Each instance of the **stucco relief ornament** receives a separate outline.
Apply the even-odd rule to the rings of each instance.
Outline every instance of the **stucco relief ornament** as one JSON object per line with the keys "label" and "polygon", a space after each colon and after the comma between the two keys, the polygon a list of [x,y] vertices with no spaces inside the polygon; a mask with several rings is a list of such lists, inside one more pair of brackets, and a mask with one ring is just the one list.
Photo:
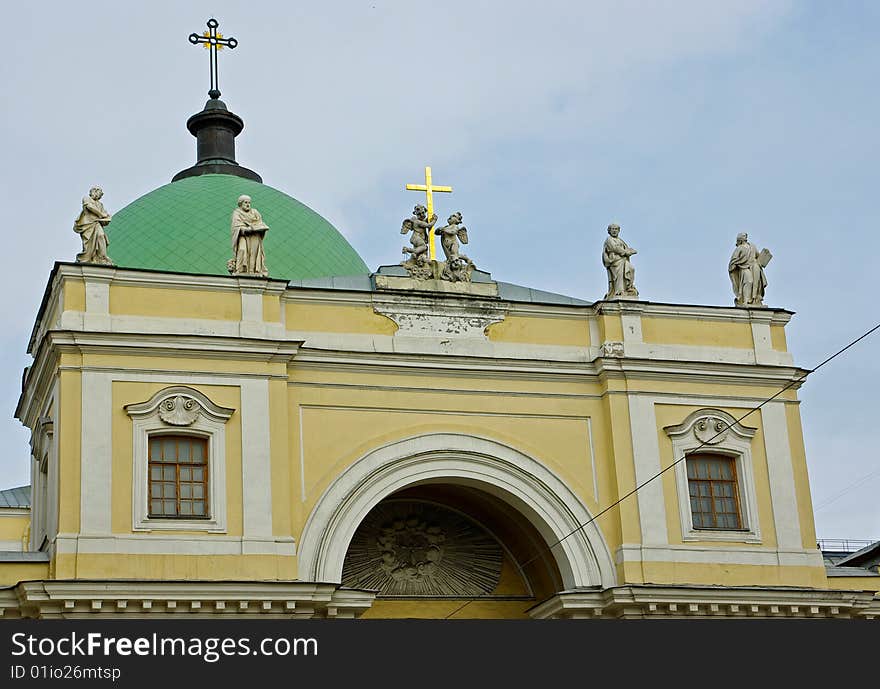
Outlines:
{"label": "stucco relief ornament", "polygon": [[376,506],[366,517],[352,539],[343,569],[343,585],[376,589],[387,595],[484,595],[493,591],[499,580],[502,558],[501,547],[485,530],[459,514],[438,506],[412,501],[393,501]]}
{"label": "stucco relief ornament", "polygon": [[602,345],[602,353],[604,357],[623,357],[625,353],[624,348],[624,342],[604,342]]}
{"label": "stucco relief ornament", "polygon": [[169,425],[178,426],[188,426],[194,423],[201,412],[201,406],[195,399],[182,395],[177,395],[164,400],[159,406],[158,412],[161,420]]}
{"label": "stucco relief ornament", "polygon": [[694,425],[693,429],[695,437],[704,444],[714,445],[723,442],[727,435],[730,427],[725,421],[717,417],[710,416],[699,419]]}

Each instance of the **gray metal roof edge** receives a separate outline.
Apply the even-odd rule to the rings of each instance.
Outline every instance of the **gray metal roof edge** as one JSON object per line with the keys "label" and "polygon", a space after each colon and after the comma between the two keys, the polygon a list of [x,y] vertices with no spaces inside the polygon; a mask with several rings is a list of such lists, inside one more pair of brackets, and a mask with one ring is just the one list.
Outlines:
{"label": "gray metal roof edge", "polygon": [[0,562],[49,562],[50,558],[48,553],[43,551],[0,551]]}
{"label": "gray metal roof edge", "polygon": [[30,500],[31,492],[31,485],[26,485],[0,490],[0,508],[8,508],[19,509],[30,508],[31,504]]}
{"label": "gray metal roof edge", "polygon": [[880,577],[880,573],[860,567],[842,567],[838,565],[833,566],[826,566],[826,576],[831,577]]}
{"label": "gray metal roof edge", "polygon": [[874,543],[870,544],[838,561],[838,566],[844,566],[850,562],[862,560],[865,556],[871,555],[876,551],[879,556],[880,554],[880,541],[875,541]]}
{"label": "gray metal roof edge", "polygon": [[[356,291],[376,291],[374,284],[374,276],[378,274],[388,275],[405,274],[402,268],[398,271],[393,270],[401,266],[381,266],[379,270],[370,275],[332,276],[287,281],[289,288]],[[499,291],[499,297],[505,301],[571,306],[592,306],[595,302],[587,301],[564,295],[501,281],[496,281]],[[476,282],[492,282],[488,280],[477,280]]]}

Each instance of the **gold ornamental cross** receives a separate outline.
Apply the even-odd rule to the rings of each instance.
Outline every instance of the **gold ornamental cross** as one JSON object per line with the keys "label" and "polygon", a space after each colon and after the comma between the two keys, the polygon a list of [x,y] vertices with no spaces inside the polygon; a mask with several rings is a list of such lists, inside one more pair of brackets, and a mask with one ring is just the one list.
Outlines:
{"label": "gold ornamental cross", "polygon": [[[433,192],[443,192],[450,193],[453,191],[451,186],[441,186],[432,184],[432,176],[431,167],[425,166],[425,184],[406,184],[406,190],[423,191],[426,193],[426,203],[428,219],[434,214],[433,204]],[[429,258],[434,261],[436,257],[435,242],[435,235],[431,231],[429,240],[430,252]]]}

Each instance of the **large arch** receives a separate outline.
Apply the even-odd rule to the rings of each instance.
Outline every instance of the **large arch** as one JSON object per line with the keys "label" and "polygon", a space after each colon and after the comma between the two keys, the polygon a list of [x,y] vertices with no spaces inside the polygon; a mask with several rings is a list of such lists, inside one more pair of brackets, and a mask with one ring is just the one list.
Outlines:
{"label": "large arch", "polygon": [[579,528],[591,520],[592,515],[571,489],[542,463],[518,450],[489,439],[462,434],[438,433],[418,436],[394,442],[371,451],[356,461],[333,481],[318,500],[305,525],[298,549],[299,579],[321,582],[341,583],[344,558],[355,530],[372,508],[394,492],[410,486],[429,483],[461,484],[478,488],[503,500],[523,514],[541,535],[547,545],[556,544],[551,550],[566,589],[591,586],[611,587],[616,583],[615,569],[606,543],[595,523]]}

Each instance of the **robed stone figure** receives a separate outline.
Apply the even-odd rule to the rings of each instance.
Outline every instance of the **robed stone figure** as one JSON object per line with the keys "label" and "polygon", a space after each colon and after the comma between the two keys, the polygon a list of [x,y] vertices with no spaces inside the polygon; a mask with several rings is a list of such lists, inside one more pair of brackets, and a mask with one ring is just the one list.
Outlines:
{"label": "robed stone figure", "polygon": [[765,249],[759,252],[756,246],[748,241],[748,233],[741,233],[737,235],[736,246],[729,262],[728,268],[734,294],[736,306],[764,306],[763,301],[767,280],[763,269],[769,262],[771,255],[769,251]]}
{"label": "robed stone figure", "polygon": [[263,221],[259,212],[251,206],[251,198],[247,195],[243,195],[238,198],[237,207],[233,210],[231,220],[231,232],[233,259],[226,264],[232,274],[246,274],[268,276],[263,245],[264,235],[270,229]]}
{"label": "robed stone figure", "polygon": [[110,223],[112,217],[105,209],[101,201],[104,191],[99,187],[94,187],[89,190],[89,195],[82,200],[82,210],[76,219],[73,228],[75,232],[81,236],[82,244],[82,252],[76,256],[76,261],[80,263],[88,263],[108,265],[114,264],[107,254],[109,240],[103,228]]}
{"label": "robed stone figure", "polygon": [[607,228],[609,236],[605,241],[603,248],[602,260],[608,274],[608,291],[604,299],[637,298],[638,292],[634,284],[634,269],[630,261],[630,257],[638,252],[619,238],[620,226],[612,223]]}

